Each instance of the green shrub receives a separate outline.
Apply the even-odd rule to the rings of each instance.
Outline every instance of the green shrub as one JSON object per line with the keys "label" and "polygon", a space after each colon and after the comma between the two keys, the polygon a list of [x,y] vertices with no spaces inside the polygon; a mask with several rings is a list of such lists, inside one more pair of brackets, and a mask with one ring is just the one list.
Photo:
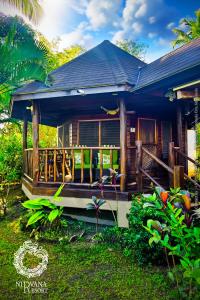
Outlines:
{"label": "green shrub", "polygon": [[[170,191],[166,191],[154,194],[154,201],[147,197],[144,207],[151,207],[157,214],[162,215],[161,220],[152,216],[147,220],[144,228],[152,235],[148,241],[149,245],[160,245],[164,248],[169,270],[169,276],[176,284],[181,299],[198,299],[194,298],[199,291],[200,287],[200,260],[199,256],[200,248],[200,227],[193,224],[193,219],[194,213],[192,213],[191,198],[189,192],[178,189],[170,189]],[[179,263],[179,268],[177,269],[177,263]],[[183,278],[179,278],[181,273]],[[198,209],[195,213],[198,215]]]}
{"label": "green shrub", "polygon": [[[40,232],[53,227],[58,229],[61,225],[61,216],[63,212],[63,207],[59,206],[58,206],[53,203],[48,199],[40,198],[32,200],[28,200],[22,203],[23,207],[25,207],[28,211],[26,215],[27,217],[28,215],[28,220],[26,226],[26,227],[30,227],[33,229],[31,235],[32,236],[33,235],[38,238],[39,238]],[[60,195],[64,186],[65,185],[61,185],[53,197],[53,202],[59,201],[61,200]],[[21,228],[23,228],[23,223],[21,220]]]}
{"label": "green shrub", "polygon": [[132,205],[130,211],[128,218],[129,222],[129,229],[124,232],[124,240],[125,246],[132,250],[132,254],[135,258],[139,264],[149,263],[164,264],[163,255],[163,250],[161,246],[159,247],[155,246],[151,247],[149,246],[148,241],[151,235],[143,228],[143,224],[146,224],[147,219],[154,217],[160,219],[161,217],[159,213],[150,207],[143,208],[143,205],[146,201],[144,196],[140,195],[140,196],[133,197]]}
{"label": "green shrub", "polygon": [[152,263],[161,264],[165,263],[163,256],[163,251],[162,247],[157,245],[149,246],[148,242],[151,235],[145,230],[143,226],[150,217],[160,218],[160,214],[156,211],[150,207],[143,208],[143,204],[146,202],[146,198],[141,195],[133,198],[132,204],[128,218],[130,227],[128,229],[116,227],[106,228],[102,233],[102,240],[113,245],[121,247],[125,256],[132,256],[140,265],[148,263]]}
{"label": "green shrub", "polygon": [[1,143],[0,144],[0,181],[15,181],[20,179],[21,178],[22,170],[22,142],[21,135],[19,134],[13,134],[15,133],[8,135],[4,134],[0,134]]}

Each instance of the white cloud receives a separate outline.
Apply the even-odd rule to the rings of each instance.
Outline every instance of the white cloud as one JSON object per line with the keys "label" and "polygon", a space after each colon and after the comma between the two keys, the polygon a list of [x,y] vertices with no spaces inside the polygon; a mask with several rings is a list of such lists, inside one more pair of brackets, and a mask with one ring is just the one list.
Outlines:
{"label": "white cloud", "polygon": [[147,4],[146,3],[142,3],[140,7],[139,5],[139,7],[135,14],[135,18],[139,18],[144,16],[146,14],[147,10]]}
{"label": "white cloud", "polygon": [[149,38],[151,39],[157,36],[157,33],[153,32],[149,32],[148,35]]}
{"label": "white cloud", "polygon": [[115,24],[115,27],[118,19],[118,13],[120,8],[121,2],[120,0],[111,1],[109,0],[90,0],[87,6],[86,11],[86,15],[90,23],[91,27],[91,29],[96,30],[97,30],[106,26]]}
{"label": "white cloud", "polygon": [[85,14],[85,10],[86,10],[88,4],[88,0],[78,0],[80,1],[74,0],[67,0],[67,1],[72,9],[79,14]]}
{"label": "white cloud", "polygon": [[170,30],[175,26],[175,23],[173,22],[171,22],[167,24],[166,28]]}
{"label": "white cloud", "polygon": [[59,50],[61,50],[70,46],[74,44],[78,44],[88,49],[92,47],[94,42],[93,38],[91,34],[87,33],[87,29],[88,25],[86,22],[83,22],[79,24],[79,25],[75,30],[66,34],[61,35],[60,37]]}
{"label": "white cloud", "polygon": [[141,33],[142,29],[142,25],[141,22],[136,21],[146,13],[147,8],[146,1],[148,0],[127,0],[125,4],[125,6],[122,13],[121,24],[120,28],[114,35],[112,40],[115,42],[118,40],[121,40],[127,38],[132,38],[133,36],[137,36],[137,34]]}
{"label": "white cloud", "polygon": [[158,40],[158,45],[163,46],[169,46],[171,41],[170,40],[166,38],[167,39],[160,37]]}
{"label": "white cloud", "polygon": [[142,24],[141,24],[138,22],[134,22],[132,25],[132,27],[135,33],[140,33],[142,30]]}
{"label": "white cloud", "polygon": [[70,20],[70,11],[69,2],[65,0],[44,0],[42,3],[43,8],[44,12],[44,15],[41,21],[37,27],[39,31],[41,31],[46,37],[51,39],[59,35],[62,30],[63,24],[67,19],[69,24]]}
{"label": "white cloud", "polygon": [[151,18],[150,16],[148,20],[150,24],[154,24],[156,21],[156,17],[155,16],[151,16]]}

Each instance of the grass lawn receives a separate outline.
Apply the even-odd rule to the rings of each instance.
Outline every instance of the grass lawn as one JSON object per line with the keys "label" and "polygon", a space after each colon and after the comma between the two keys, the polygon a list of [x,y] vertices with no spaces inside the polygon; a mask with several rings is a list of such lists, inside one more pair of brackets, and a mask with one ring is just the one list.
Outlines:
{"label": "grass lawn", "polygon": [[[29,239],[29,234],[20,231],[17,225],[19,213],[16,209],[20,204],[14,206],[15,210],[10,213],[6,219],[0,221],[0,299],[53,299],[58,300],[63,299],[76,300],[85,299],[107,299],[111,300],[132,299],[148,300],[159,299],[174,299],[169,297],[170,287],[166,279],[165,271],[158,268],[149,266],[144,268],[139,267],[129,258],[124,257],[120,250],[113,249],[111,245],[103,244],[99,244],[83,241],[62,245],[55,243],[39,242],[39,245],[47,250],[49,257],[48,269],[39,277],[30,280],[20,275],[18,275],[13,265],[13,259],[14,253],[25,241]],[[48,291],[47,295],[41,294],[24,294],[23,289],[16,286],[16,281],[45,281],[47,285]],[[32,259],[29,255],[26,259],[30,263],[29,267],[33,265]]]}

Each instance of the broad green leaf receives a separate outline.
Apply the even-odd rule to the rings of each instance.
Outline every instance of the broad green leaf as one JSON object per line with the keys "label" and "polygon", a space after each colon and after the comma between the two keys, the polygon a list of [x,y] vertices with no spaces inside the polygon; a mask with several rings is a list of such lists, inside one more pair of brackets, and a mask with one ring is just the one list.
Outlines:
{"label": "broad green leaf", "polygon": [[106,203],[107,202],[103,199],[100,199],[98,202],[98,206],[101,207],[102,205]]}
{"label": "broad green leaf", "polygon": [[170,280],[173,282],[175,281],[174,274],[173,273],[169,271],[167,274]]}
{"label": "broad green leaf", "polygon": [[59,199],[60,201],[61,197],[60,199],[59,197],[64,187],[64,184],[62,184],[58,189],[54,195],[53,199],[54,197],[54,200],[58,200]]}
{"label": "broad green leaf", "polygon": [[181,214],[182,210],[181,208],[177,210],[175,214],[175,218],[176,218]]}
{"label": "broad green leaf", "polygon": [[155,207],[155,204],[146,202],[146,203],[143,204],[143,208],[151,207]]}
{"label": "broad green leaf", "polygon": [[41,205],[48,207],[53,209],[56,208],[56,205],[50,202],[50,200],[46,199],[42,199],[38,201]]}
{"label": "broad green leaf", "polygon": [[191,276],[192,274],[190,270],[186,270],[183,274],[183,277],[186,278],[191,278]]}
{"label": "broad green leaf", "polygon": [[89,210],[95,210],[96,208],[94,204],[93,203],[89,203],[86,205],[86,209]]}
{"label": "broad green leaf", "polygon": [[36,210],[44,208],[42,206],[42,205],[35,204],[29,203],[24,202],[23,204],[22,202],[23,207],[27,208],[28,209],[32,209]]}
{"label": "broad green leaf", "polygon": [[181,259],[180,258],[181,265],[185,268],[187,269],[189,265],[188,264],[185,260]]}
{"label": "broad green leaf", "polygon": [[29,226],[35,223],[42,218],[43,218],[44,215],[42,211],[38,211],[32,215],[29,219],[27,225],[28,226]]}
{"label": "broad green leaf", "polygon": [[48,216],[48,220],[52,223],[59,215],[60,213],[59,209],[56,209],[52,210]]}

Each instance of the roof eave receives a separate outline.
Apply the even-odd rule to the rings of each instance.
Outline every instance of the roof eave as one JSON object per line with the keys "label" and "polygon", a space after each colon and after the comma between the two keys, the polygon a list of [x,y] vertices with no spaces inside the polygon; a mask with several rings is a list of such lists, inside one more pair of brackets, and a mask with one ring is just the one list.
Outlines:
{"label": "roof eave", "polygon": [[121,92],[129,91],[133,87],[132,86],[126,83],[127,84],[123,83],[125,84],[115,85],[100,86],[85,88],[79,88],[68,90],[61,90],[41,91],[37,92],[22,93],[14,94],[12,98],[13,101],[34,100],[37,99],[43,99],[59,97],[80,96],[80,95],[84,96],[88,95],[104,93]]}

